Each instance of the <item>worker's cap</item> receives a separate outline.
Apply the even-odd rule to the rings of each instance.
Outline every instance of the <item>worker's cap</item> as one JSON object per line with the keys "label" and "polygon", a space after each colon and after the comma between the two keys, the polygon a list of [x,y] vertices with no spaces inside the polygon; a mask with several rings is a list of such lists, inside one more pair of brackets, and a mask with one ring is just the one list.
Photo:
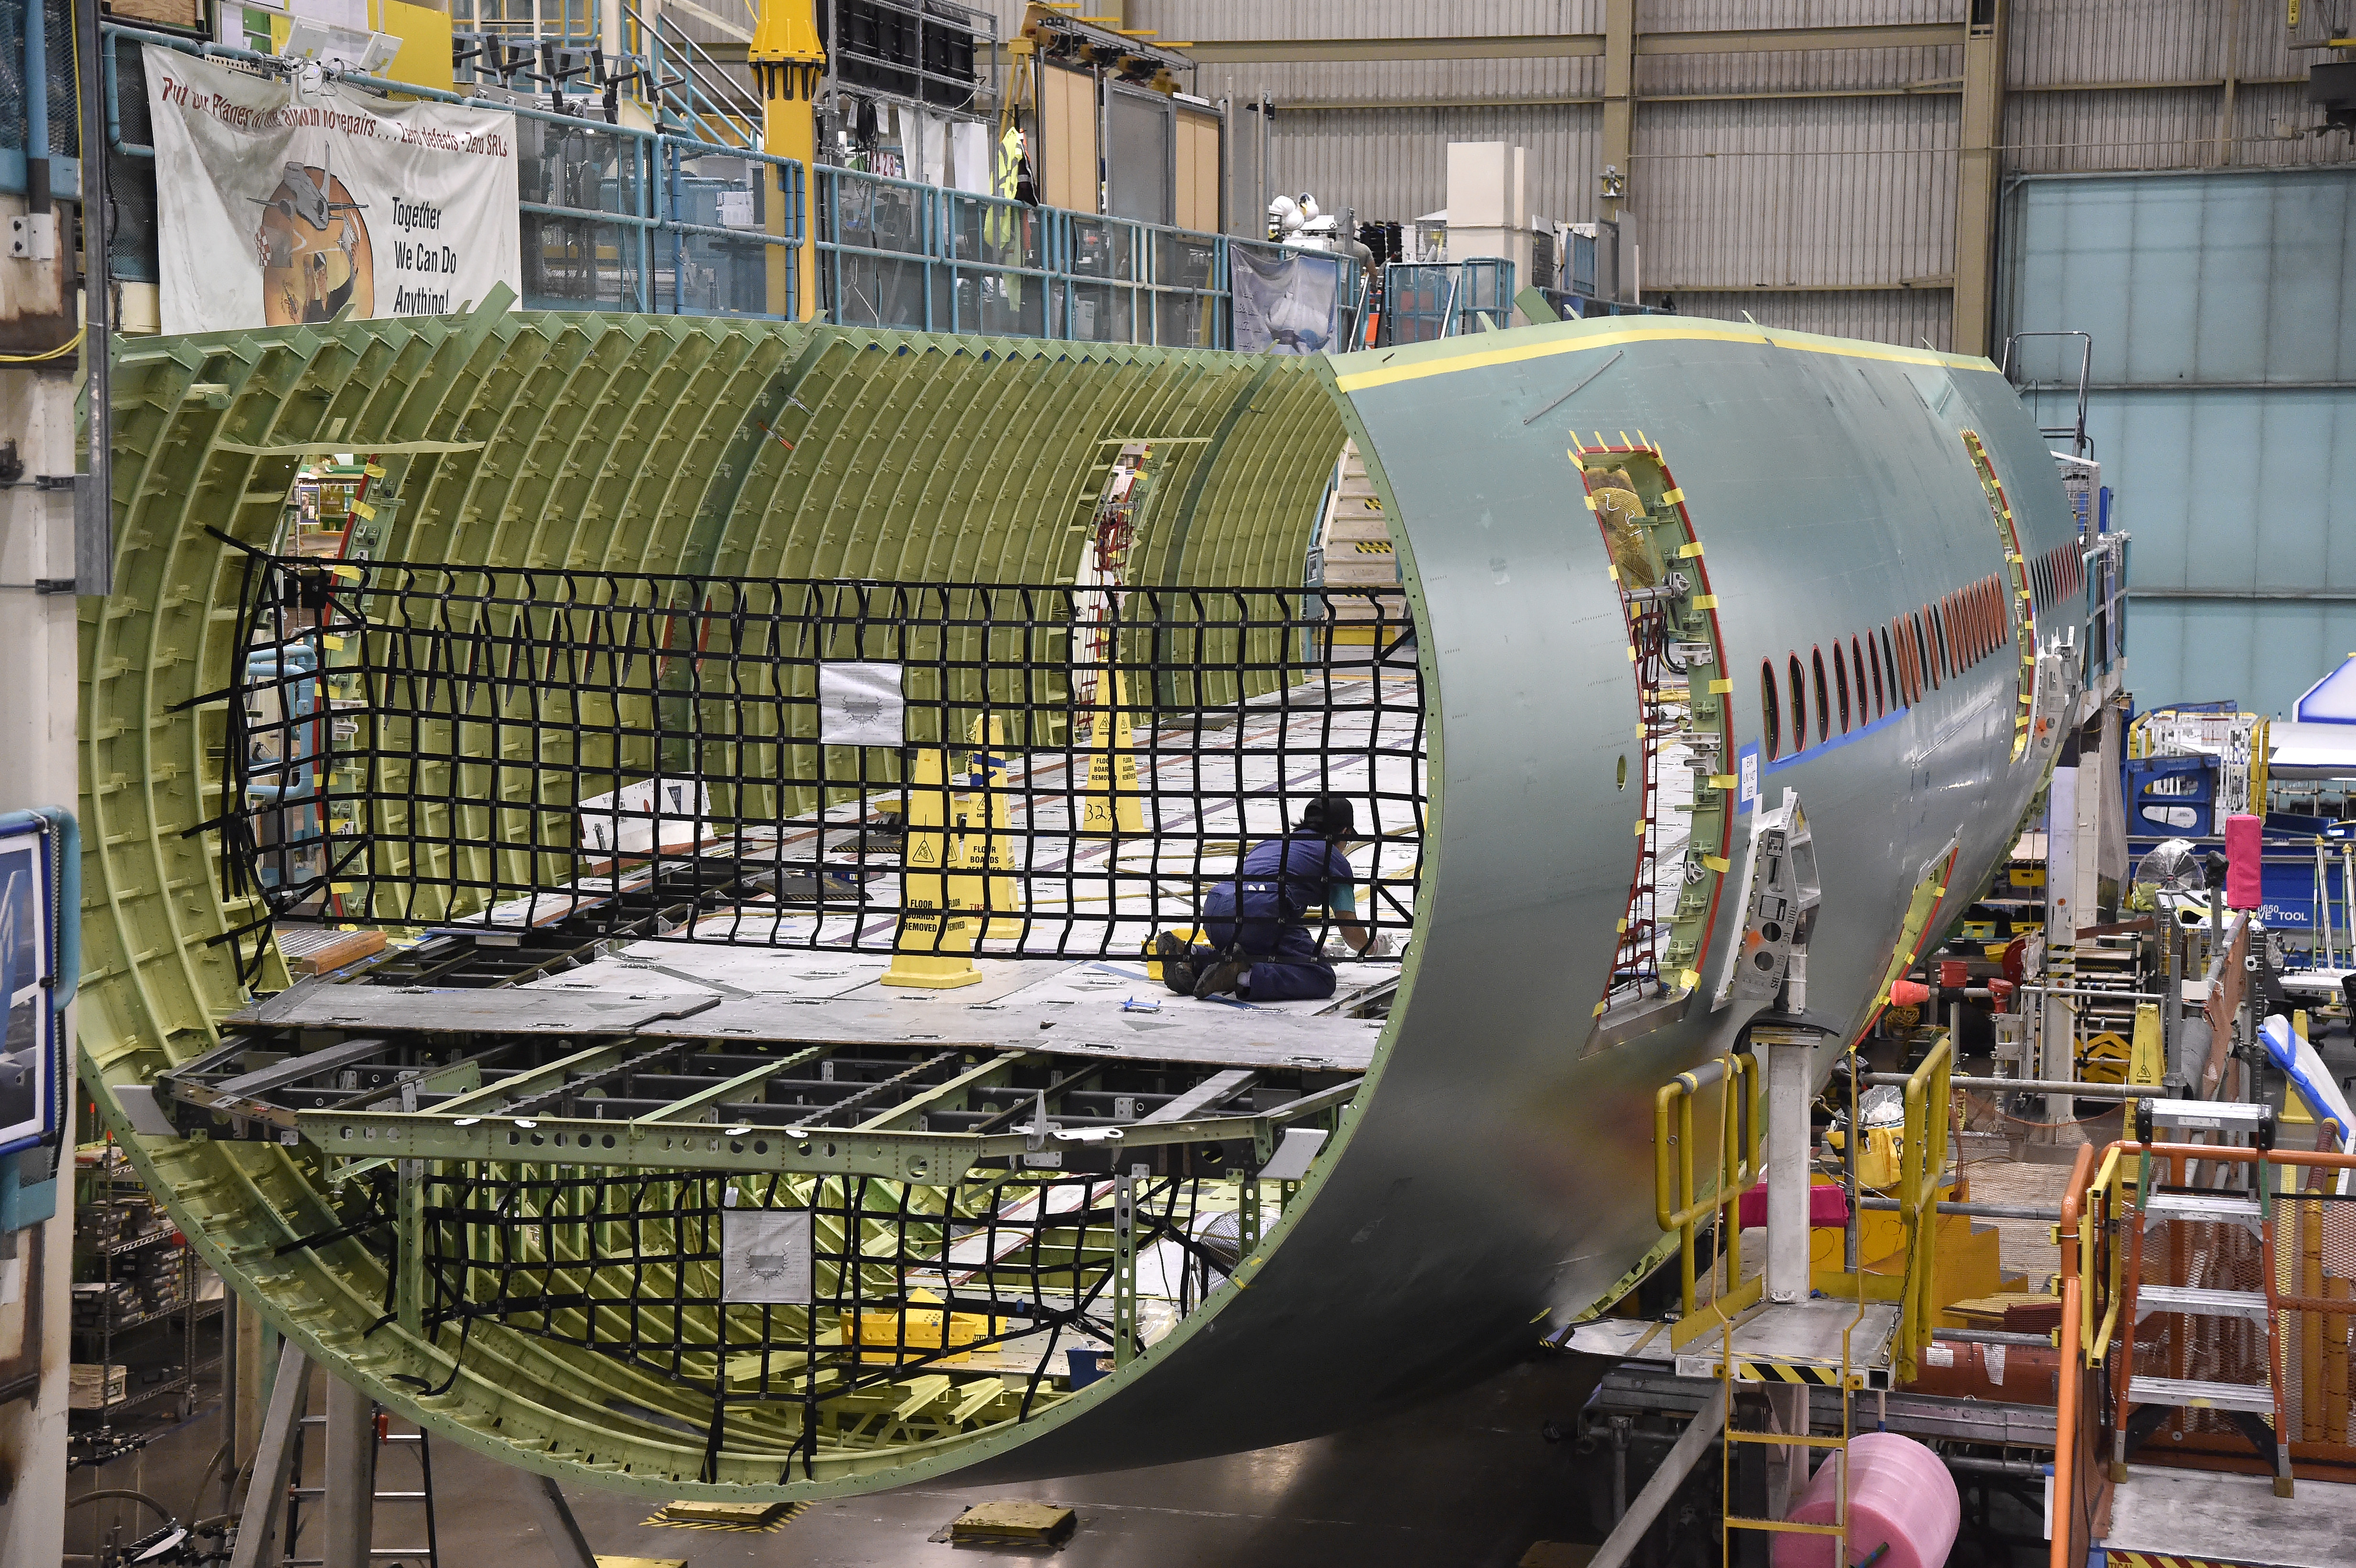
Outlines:
{"label": "worker's cap", "polygon": [[1302,810],[1299,827],[1304,831],[1315,832],[1330,840],[1355,836],[1355,813],[1353,804],[1347,798],[1333,795],[1321,795],[1311,800]]}

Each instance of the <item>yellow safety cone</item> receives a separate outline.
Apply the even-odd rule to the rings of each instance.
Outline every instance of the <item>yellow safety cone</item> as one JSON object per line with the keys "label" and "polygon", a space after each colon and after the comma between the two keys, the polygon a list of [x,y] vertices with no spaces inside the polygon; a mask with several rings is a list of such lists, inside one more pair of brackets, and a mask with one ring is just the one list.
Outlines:
{"label": "yellow safety cone", "polygon": [[952,900],[964,879],[947,874],[962,867],[961,837],[948,831],[951,798],[946,774],[946,752],[935,747],[918,750],[906,790],[902,857],[902,913],[896,929],[894,960],[881,982],[887,986],[944,989],[973,985],[984,978],[970,958],[978,923]]}
{"label": "yellow safety cone", "polygon": [[2159,1085],[2165,1076],[2159,1014],[2157,1005],[2144,1004],[2136,1008],[2126,1081],[2131,1085]]}
{"label": "yellow safety cone", "polygon": [[1011,798],[1004,784],[1007,769],[1001,718],[991,714],[975,718],[971,732],[971,752],[966,771],[968,792],[956,796],[953,814],[964,842],[960,864],[988,871],[988,876],[957,880],[969,887],[953,891],[953,901],[960,907],[984,910],[984,938],[1019,938],[1023,933],[1023,907],[1011,829]]}
{"label": "yellow safety cone", "polygon": [[1109,681],[1100,680],[1098,687],[1098,712],[1092,729],[1079,834],[1084,837],[1143,837],[1143,830],[1138,768],[1132,747],[1124,673],[1115,669]]}

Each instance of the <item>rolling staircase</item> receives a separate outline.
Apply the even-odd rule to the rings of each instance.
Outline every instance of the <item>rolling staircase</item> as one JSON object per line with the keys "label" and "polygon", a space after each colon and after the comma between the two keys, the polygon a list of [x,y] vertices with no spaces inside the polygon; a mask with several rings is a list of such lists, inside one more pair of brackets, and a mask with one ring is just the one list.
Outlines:
{"label": "rolling staircase", "polygon": [[1387,642],[1398,638],[1409,622],[1399,567],[1375,490],[1354,441],[1345,443],[1335,470],[1319,537],[1320,565],[1313,585],[1383,592],[1379,600],[1356,597],[1337,599],[1333,605],[1336,643],[1374,642],[1377,630],[1372,621],[1378,609]]}
{"label": "rolling staircase", "polygon": [[[2130,1327],[2118,1339],[2112,1477],[2125,1482],[2129,1448],[2170,1410],[2211,1409],[2228,1412],[2273,1468],[2276,1495],[2293,1496],[2285,1385],[2284,1315],[2276,1306],[2273,1249],[2275,1167],[2262,1161],[2238,1168],[2250,1173],[2251,1190],[2161,1189],[2152,1183],[2153,1157],[2146,1151],[2136,1178],[2137,1202],[2128,1228],[2129,1263],[2125,1272],[2123,1321],[2132,1326],[2157,1313],[2186,1318],[2243,1318],[2256,1324],[2267,1371],[2265,1382],[2252,1383],[2137,1373],[2135,1370],[2135,1333]],[[2261,1290],[2228,1289],[2180,1282],[2141,1284],[2147,1236],[2166,1227],[2245,1225],[2259,1243]],[[2137,1114],[2137,1136],[2148,1145],[2158,1128],[2203,1132],[2263,1151],[2274,1143],[2274,1114],[2270,1106],[2197,1101],[2146,1100]],[[2180,1334],[2170,1359],[2180,1365],[2187,1358]],[[2170,1256],[2194,1256],[2190,1246],[2170,1249]]]}

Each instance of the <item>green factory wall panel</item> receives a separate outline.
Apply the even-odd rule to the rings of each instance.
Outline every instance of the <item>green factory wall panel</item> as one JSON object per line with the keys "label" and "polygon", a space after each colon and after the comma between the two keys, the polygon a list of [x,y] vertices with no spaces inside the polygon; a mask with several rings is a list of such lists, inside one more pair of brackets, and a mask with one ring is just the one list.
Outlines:
{"label": "green factory wall panel", "polygon": [[[2029,178],[2009,192],[2002,293],[2008,331],[2085,331],[2094,336],[2088,430],[2116,502],[2113,521],[2134,535],[2128,678],[2141,708],[2183,700],[2236,699],[2262,713],[2279,713],[2347,652],[2348,604],[2356,590],[2356,170],[2317,167]],[[2073,421],[2078,346],[2072,340],[2023,343],[2018,368],[2039,424],[2057,428]]]}

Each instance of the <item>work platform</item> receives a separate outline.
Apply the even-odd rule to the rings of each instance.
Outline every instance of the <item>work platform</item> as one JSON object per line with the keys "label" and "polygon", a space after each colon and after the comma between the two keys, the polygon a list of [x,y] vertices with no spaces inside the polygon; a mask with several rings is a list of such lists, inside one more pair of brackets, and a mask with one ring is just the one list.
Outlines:
{"label": "work platform", "polygon": [[2097,1562],[2108,1568],[2343,1568],[2356,1558],[2356,1485],[2300,1480],[2295,1507],[2276,1497],[2269,1476],[2138,1466],[2111,1494],[2108,1533],[2097,1532]]}
{"label": "work platform", "polygon": [[[1730,1333],[1736,1381],[1807,1382],[1837,1389],[1846,1367],[1852,1390],[1885,1390],[1893,1386],[1893,1351],[1901,1312],[1897,1303],[1819,1299],[1752,1308],[1737,1316]],[[1666,1327],[1639,1319],[1604,1318],[1579,1326],[1563,1343],[1565,1349],[1640,1363],[1646,1349],[1679,1378],[1715,1382],[1726,1345],[1716,1328],[1707,1328],[1672,1353]]]}
{"label": "work platform", "polygon": [[[1226,1067],[1285,1067],[1361,1072],[1370,1064],[1383,1020],[1345,1014],[1389,993],[1397,970],[1380,965],[1338,965],[1336,997],[1323,1001],[1260,1004],[1174,996],[1140,965],[1086,962],[1066,965],[980,959],[985,983],[958,991],[896,991],[879,984],[888,961],[848,955],[815,963],[809,955],[740,949],[719,952],[644,943],[562,976],[512,987],[441,989],[330,983],[301,985],[235,1015],[225,1027],[450,1031],[855,1046],[928,1045],[937,1049],[1085,1052],[1134,1060]],[[723,962],[732,979],[702,983],[687,967],[714,967]]]}

